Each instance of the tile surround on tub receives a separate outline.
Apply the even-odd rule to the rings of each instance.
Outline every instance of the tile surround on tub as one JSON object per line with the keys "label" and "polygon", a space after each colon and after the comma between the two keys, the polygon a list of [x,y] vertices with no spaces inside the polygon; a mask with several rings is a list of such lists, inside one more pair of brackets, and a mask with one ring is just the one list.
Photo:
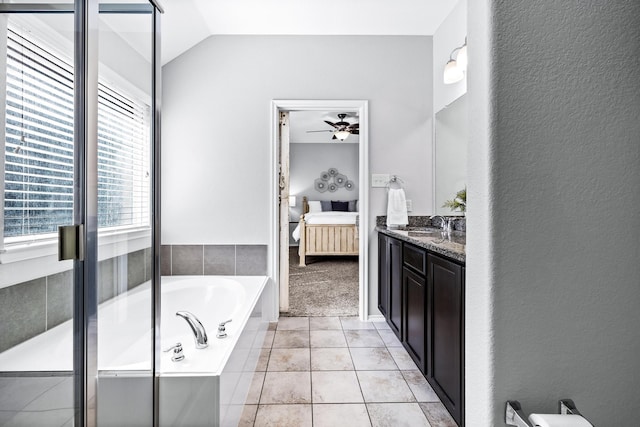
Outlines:
{"label": "tile surround on tub", "polygon": [[166,276],[173,275],[267,275],[267,245],[161,245],[161,274]]}

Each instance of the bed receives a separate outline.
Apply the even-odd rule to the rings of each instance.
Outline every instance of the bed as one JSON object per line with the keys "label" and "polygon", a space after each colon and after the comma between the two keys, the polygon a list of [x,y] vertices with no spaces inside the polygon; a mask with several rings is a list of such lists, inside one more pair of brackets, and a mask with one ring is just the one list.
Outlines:
{"label": "bed", "polygon": [[300,221],[293,233],[293,237],[300,242],[299,248],[300,266],[306,266],[306,256],[357,256],[359,252],[358,221],[358,212],[332,211],[319,211],[319,209],[310,209],[308,198],[303,196],[303,209]]}

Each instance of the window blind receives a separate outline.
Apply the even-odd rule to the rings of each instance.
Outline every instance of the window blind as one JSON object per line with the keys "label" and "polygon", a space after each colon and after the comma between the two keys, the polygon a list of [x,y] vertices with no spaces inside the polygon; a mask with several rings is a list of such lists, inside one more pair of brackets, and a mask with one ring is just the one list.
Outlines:
{"label": "window blind", "polygon": [[[73,67],[70,61],[56,55],[38,40],[28,38],[11,28],[8,32],[7,64],[5,176],[4,199],[4,235],[6,240],[15,237],[54,233],[59,225],[71,224],[73,219]],[[149,159],[150,153],[149,106],[100,81],[98,91],[98,226],[102,228],[148,226],[150,221],[150,198]]]}

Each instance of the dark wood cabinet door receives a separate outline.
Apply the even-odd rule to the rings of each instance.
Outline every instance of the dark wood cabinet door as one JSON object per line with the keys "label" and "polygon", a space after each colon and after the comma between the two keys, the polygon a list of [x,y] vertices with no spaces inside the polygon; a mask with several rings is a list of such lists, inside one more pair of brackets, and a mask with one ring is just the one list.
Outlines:
{"label": "dark wood cabinet door", "polygon": [[378,308],[381,314],[388,320],[389,285],[389,277],[387,261],[387,245],[388,247],[387,236],[383,234],[378,234]]}
{"label": "dark wood cabinet door", "polygon": [[403,271],[403,289],[405,297],[404,328],[404,336],[403,345],[413,359],[420,370],[425,374],[427,365],[426,359],[427,299],[426,282],[425,277],[417,274],[405,267]]}
{"label": "dark wood cabinet door", "polygon": [[463,345],[464,341],[463,278],[463,270],[462,266],[435,255],[429,254],[427,260],[428,280],[432,311],[431,322],[431,357],[430,382],[455,420],[461,425],[463,401]]}
{"label": "dark wood cabinet door", "polygon": [[388,260],[387,264],[388,268],[389,288],[388,323],[398,338],[402,341],[402,318],[403,306],[402,283],[403,272],[402,261],[402,242],[393,238],[388,238],[388,250],[387,254]]}

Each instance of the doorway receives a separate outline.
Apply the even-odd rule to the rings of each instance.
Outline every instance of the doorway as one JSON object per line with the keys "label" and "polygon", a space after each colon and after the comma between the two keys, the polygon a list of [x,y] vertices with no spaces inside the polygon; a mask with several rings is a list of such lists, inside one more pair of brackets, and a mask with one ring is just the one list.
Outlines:
{"label": "doorway", "polygon": [[[291,211],[289,203],[295,201],[294,212],[301,212],[304,195],[309,202],[312,196],[290,192],[289,171],[290,149],[290,113],[333,112],[350,114],[357,118],[359,125],[359,141],[357,153],[357,181],[358,185],[352,201],[357,200],[359,210],[355,235],[358,258],[358,315],[363,320],[368,319],[368,291],[367,287],[368,265],[368,192],[368,135],[367,131],[368,109],[367,101],[283,101],[277,100],[272,102],[272,175],[273,179],[272,192],[272,210],[273,214],[271,254],[270,261],[274,279],[278,284],[279,290],[274,297],[274,307],[284,314],[290,312],[290,283],[289,279],[290,249],[290,235]],[[318,175],[333,167],[318,164],[318,168],[325,169],[317,171]]]}

